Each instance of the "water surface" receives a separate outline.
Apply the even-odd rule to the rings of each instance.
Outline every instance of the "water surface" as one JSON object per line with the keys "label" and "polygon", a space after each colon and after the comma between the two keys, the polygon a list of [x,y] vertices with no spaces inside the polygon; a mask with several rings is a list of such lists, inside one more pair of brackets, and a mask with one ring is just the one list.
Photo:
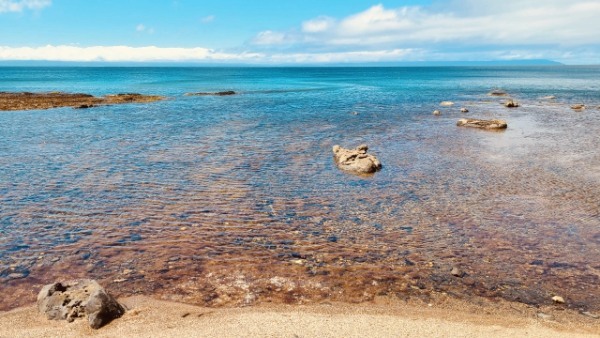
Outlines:
{"label": "water surface", "polygon": [[[558,294],[574,309],[600,310],[600,109],[600,67],[456,67],[438,68],[0,68],[0,91],[69,91],[100,95],[123,92],[166,95],[170,99],[156,103],[97,107],[89,110],[60,109],[0,113],[0,279],[4,293],[17,295],[0,301],[0,310],[32,302],[41,286],[59,278],[94,277],[117,295],[146,294],[203,305],[243,305],[266,301],[301,303],[324,300],[367,301],[378,295],[424,298],[438,292],[475,301],[478,297],[499,298],[537,305],[551,303],[551,297]],[[332,162],[331,146],[353,147],[365,142],[385,167],[372,177],[359,177],[340,172]],[[456,120],[464,116],[507,119],[510,127],[502,133],[455,127]],[[502,107],[502,99],[486,95],[492,88],[502,88],[523,105],[515,110]],[[239,95],[219,97],[188,97],[185,92],[214,92],[234,89]],[[570,103],[585,103],[589,108],[579,113],[568,108]],[[456,266],[465,274],[460,278],[449,273]],[[447,99],[457,103],[452,108],[438,106]],[[432,116],[433,109],[442,109],[442,116]],[[468,107],[469,114],[459,113],[459,107]],[[555,94],[556,100],[541,99]]]}

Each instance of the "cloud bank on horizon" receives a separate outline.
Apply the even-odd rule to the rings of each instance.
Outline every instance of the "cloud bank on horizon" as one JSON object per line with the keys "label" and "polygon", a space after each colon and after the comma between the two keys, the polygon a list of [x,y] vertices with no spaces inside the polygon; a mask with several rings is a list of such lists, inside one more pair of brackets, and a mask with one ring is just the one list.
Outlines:
{"label": "cloud bank on horizon", "polygon": [[[425,5],[417,5],[389,8],[382,4],[374,4],[357,13],[340,17],[327,13],[298,22],[291,22],[288,29],[269,29],[255,32],[245,44],[219,50],[206,47],[180,47],[105,45],[85,46],[48,43],[42,46],[3,46],[0,39],[0,60],[94,61],[133,62],[167,61],[252,63],[261,64],[332,63],[435,61],[458,61],[548,59],[574,64],[598,64],[600,60],[600,0],[508,0],[501,2],[473,0],[444,0]],[[0,0],[0,12],[42,11],[53,4],[51,0]],[[200,17],[198,23],[205,26],[214,21],[215,14]],[[136,30],[150,32],[146,25],[132,23]]]}

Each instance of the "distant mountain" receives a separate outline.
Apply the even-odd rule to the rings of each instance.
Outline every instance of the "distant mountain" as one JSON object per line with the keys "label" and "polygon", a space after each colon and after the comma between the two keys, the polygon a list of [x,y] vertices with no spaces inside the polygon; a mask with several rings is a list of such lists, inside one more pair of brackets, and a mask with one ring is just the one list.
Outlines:
{"label": "distant mountain", "polygon": [[484,61],[421,61],[399,62],[376,62],[354,63],[314,63],[292,64],[269,64],[255,63],[245,64],[241,63],[191,62],[79,62],[57,61],[0,61],[0,67],[109,67],[450,67],[454,66],[458,67],[467,66],[550,66],[563,65],[562,63],[545,59],[529,59],[527,60],[506,60]]}

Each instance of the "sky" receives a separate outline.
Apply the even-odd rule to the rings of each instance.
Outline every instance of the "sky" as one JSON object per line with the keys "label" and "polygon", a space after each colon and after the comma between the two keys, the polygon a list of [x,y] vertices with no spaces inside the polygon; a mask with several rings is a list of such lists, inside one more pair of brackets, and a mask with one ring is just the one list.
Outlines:
{"label": "sky", "polygon": [[138,62],[174,62],[276,64],[305,64],[438,61],[487,61],[547,59],[569,64],[600,64],[600,0],[383,0],[377,1],[355,0],[48,0],[0,0],[0,61],[15,60]]}

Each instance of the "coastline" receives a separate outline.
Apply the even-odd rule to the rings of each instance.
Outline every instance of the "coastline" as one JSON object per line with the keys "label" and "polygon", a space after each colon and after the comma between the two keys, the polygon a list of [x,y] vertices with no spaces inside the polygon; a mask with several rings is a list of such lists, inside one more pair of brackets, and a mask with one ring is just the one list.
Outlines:
{"label": "coastline", "polygon": [[108,337],[120,336],[135,337],[194,337],[361,337],[365,336],[390,337],[395,336],[412,337],[435,336],[458,337],[591,337],[600,335],[600,328],[593,319],[568,311],[544,311],[551,313],[542,318],[539,314],[541,309],[507,302],[497,302],[481,305],[477,305],[453,299],[428,304],[417,300],[403,301],[386,297],[379,298],[372,302],[357,304],[325,302],[317,305],[283,305],[263,304],[256,306],[240,308],[209,308],[158,300],[143,295],[119,299],[129,309],[123,317],[115,320],[99,330],[92,330],[83,319],[72,322],[46,320],[33,305],[0,313],[0,337],[36,337],[81,336]]}

